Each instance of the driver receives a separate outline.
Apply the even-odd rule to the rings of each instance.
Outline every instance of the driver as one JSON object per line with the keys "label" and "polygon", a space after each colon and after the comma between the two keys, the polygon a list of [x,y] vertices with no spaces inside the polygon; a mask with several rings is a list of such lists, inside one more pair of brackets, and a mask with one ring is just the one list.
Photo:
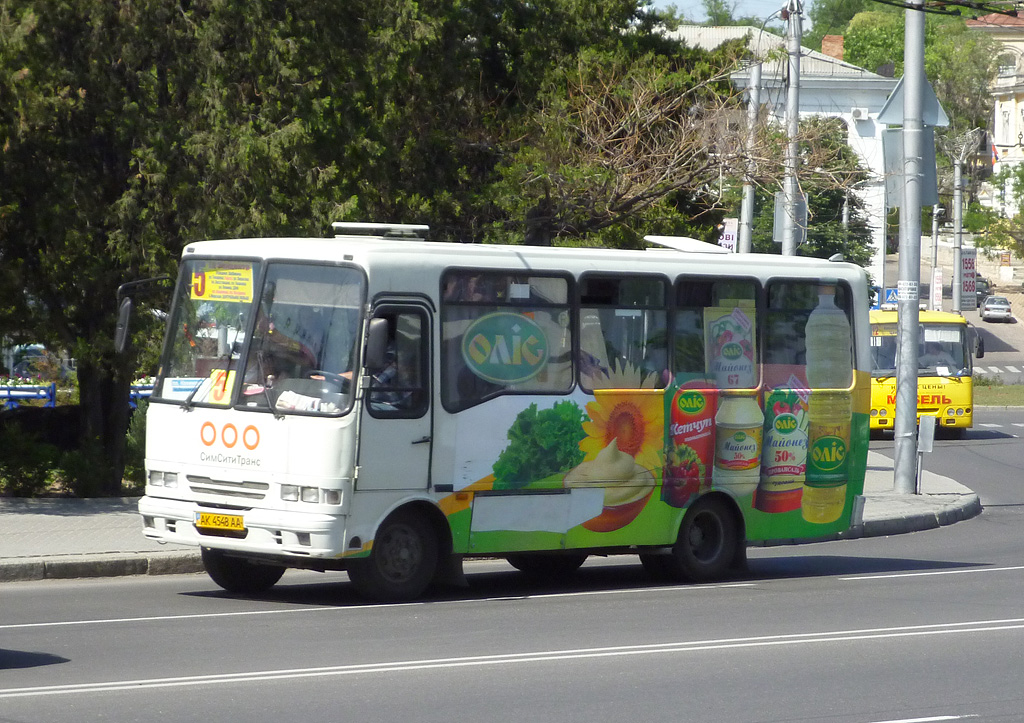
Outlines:
{"label": "driver", "polygon": [[951,353],[936,342],[927,342],[924,353],[919,357],[919,365],[921,368],[942,367],[950,368],[957,365]]}

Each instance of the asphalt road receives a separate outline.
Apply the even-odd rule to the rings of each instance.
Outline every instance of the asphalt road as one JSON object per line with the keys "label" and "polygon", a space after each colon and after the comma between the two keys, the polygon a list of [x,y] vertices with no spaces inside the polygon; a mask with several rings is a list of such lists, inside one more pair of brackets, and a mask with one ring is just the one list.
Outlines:
{"label": "asphalt road", "polygon": [[[1019,484],[1024,458],[1017,412],[984,410],[965,441],[940,441],[929,462],[954,474],[969,472],[987,507],[981,516],[951,526],[914,534],[750,551],[750,574],[720,585],[653,586],[634,560],[588,561],[578,578],[555,586],[532,585],[500,561],[468,564],[471,587],[412,605],[371,605],[358,600],[344,576],[291,572],[262,599],[234,599],[201,575],[6,584],[0,612],[0,721],[370,720],[375,721],[772,721],[1019,720],[1024,706],[1020,651],[1024,646],[1024,561],[1024,485]],[[892,442],[879,441],[872,447],[886,454]]]}
{"label": "asphalt road", "polygon": [[[826,721],[838,723],[925,720],[1019,720],[1024,709],[1020,650],[1024,647],[1024,560],[1023,416],[1016,410],[981,409],[964,440],[938,440],[925,468],[950,476],[978,492],[986,511],[975,519],[911,535],[751,550],[749,575],[719,585],[653,586],[633,559],[592,560],[575,579],[547,587],[527,582],[503,562],[469,563],[470,589],[442,592],[424,603],[373,606],[358,599],[344,576],[289,571],[279,585],[260,599],[232,598],[202,575],[7,583],[0,606],[0,722],[245,720],[500,721]],[[980,325],[988,351],[980,367],[1024,366],[1024,325]],[[872,442],[872,449],[891,455],[892,439]]]}
{"label": "asphalt road", "polygon": [[997,378],[1005,384],[1024,384],[1024,324],[1018,320],[1012,323],[1002,322],[983,322],[976,312],[965,312],[966,319],[975,325],[985,345],[985,354],[983,358],[975,360],[975,375],[982,377]]}

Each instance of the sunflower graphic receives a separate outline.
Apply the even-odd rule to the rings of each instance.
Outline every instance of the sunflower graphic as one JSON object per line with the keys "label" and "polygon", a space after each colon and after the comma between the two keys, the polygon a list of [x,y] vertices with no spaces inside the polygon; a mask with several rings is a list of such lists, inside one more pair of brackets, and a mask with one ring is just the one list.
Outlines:
{"label": "sunflower graphic", "polygon": [[591,421],[583,421],[583,431],[588,435],[580,443],[580,448],[584,453],[587,460],[595,458],[598,453],[616,440],[618,450],[632,456],[637,464],[648,470],[661,469],[664,439],[664,390],[639,390],[624,392],[595,390],[595,400],[585,406]]}
{"label": "sunflower graphic", "polygon": [[637,517],[657,484],[653,470],[661,468],[663,451],[663,393],[659,390],[648,391],[610,392],[595,391],[595,400],[586,406],[591,421],[584,421],[582,427],[587,436],[578,444],[585,455],[585,460],[565,475],[565,486],[570,487],[598,486],[604,490],[604,506],[601,514],[583,523],[584,528],[597,532],[608,532],[621,528]]}

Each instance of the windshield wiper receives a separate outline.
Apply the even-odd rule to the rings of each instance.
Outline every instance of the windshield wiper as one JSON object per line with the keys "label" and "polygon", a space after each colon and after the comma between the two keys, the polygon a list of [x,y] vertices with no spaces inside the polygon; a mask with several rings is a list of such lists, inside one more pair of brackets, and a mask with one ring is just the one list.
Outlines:
{"label": "windshield wiper", "polygon": [[[237,337],[241,330],[243,315],[239,313],[238,318],[238,324],[234,329],[234,333],[231,342],[227,344],[224,354],[217,359],[220,364],[224,365],[224,372],[223,385],[226,391],[228,376],[232,368],[232,362],[236,359],[235,355],[239,353]],[[183,406],[184,410],[189,411],[193,408],[193,399],[198,392],[205,384],[208,379],[213,384],[212,378],[203,378],[193,389],[185,400]]]}
{"label": "windshield wiper", "polygon": [[261,339],[259,348],[256,353],[256,359],[259,375],[263,382],[261,385],[263,395],[267,403],[268,408],[276,419],[283,419],[285,415],[277,409],[272,400],[266,382],[267,376],[264,369],[264,359],[263,340]]}

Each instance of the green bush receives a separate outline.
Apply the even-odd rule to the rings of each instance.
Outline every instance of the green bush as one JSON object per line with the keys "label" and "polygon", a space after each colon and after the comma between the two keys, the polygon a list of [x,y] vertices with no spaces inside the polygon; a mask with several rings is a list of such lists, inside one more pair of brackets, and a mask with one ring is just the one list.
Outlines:
{"label": "green bush", "polygon": [[0,426],[0,449],[4,449],[0,460],[0,496],[29,497],[41,496],[58,483],[58,474],[57,467],[62,454],[57,446],[39,441],[38,437],[25,431],[16,423],[10,423]]}
{"label": "green bush", "polygon": [[111,473],[107,459],[98,441],[92,441],[79,448],[65,452],[59,460],[59,476],[65,488],[69,489],[76,497],[94,497],[103,496]]}
{"label": "green bush", "polygon": [[126,482],[130,483],[131,491],[141,493],[145,483],[145,441],[147,400],[140,400],[137,409],[132,412],[126,437],[124,478]]}

